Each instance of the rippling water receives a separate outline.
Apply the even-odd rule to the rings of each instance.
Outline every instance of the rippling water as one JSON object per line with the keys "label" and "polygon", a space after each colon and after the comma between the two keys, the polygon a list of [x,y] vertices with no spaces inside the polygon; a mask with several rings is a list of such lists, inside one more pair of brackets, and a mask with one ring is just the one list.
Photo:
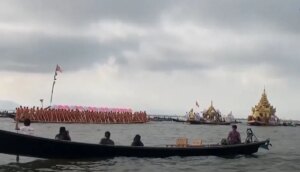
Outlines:
{"label": "rippling water", "polygon": [[[78,161],[56,160],[48,160],[24,157],[20,157],[20,163],[15,163],[15,156],[0,154],[0,170],[3,171],[152,171],[215,171],[264,171],[268,172],[287,171],[300,171],[300,127],[251,127],[258,138],[270,138],[273,145],[269,151],[261,149],[255,154],[251,156],[239,156],[228,158],[224,158],[211,156],[205,157],[185,157],[155,158],[128,158],[122,157],[98,160],[96,161]],[[64,125],[69,130],[72,140],[81,142],[98,143],[101,137],[103,137],[105,131],[110,130],[112,138],[116,144],[123,145],[129,145],[135,134],[140,134],[145,145],[157,146],[175,143],[177,137],[184,136],[190,139],[201,138],[206,143],[216,143],[226,136],[231,127],[227,126],[187,125],[189,124],[166,122],[155,122],[147,124],[123,125],[103,125],[93,124],[89,125],[79,124],[31,124],[35,129],[35,135],[44,137],[53,138],[57,133],[60,126]],[[10,119],[0,119],[0,129],[14,131],[14,122]],[[239,124],[238,129],[241,133],[242,139],[245,139],[247,125],[243,124]]]}

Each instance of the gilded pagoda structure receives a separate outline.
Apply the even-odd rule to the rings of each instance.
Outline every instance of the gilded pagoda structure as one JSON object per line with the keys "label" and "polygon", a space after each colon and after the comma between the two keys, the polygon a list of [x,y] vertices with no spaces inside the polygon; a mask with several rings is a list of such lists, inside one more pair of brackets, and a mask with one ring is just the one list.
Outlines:
{"label": "gilded pagoda structure", "polygon": [[220,111],[216,110],[214,106],[213,107],[213,102],[211,102],[211,104],[209,108],[203,112],[203,119],[206,121],[210,121],[219,122],[223,121]]}
{"label": "gilded pagoda structure", "polygon": [[255,105],[252,109],[252,114],[248,116],[248,124],[251,125],[279,125],[279,120],[277,116],[275,115],[276,111],[276,107],[275,109],[269,102],[265,89],[264,90],[260,99],[260,100],[257,105]]}
{"label": "gilded pagoda structure", "polygon": [[203,111],[204,112],[196,113],[194,112],[192,108],[188,114],[187,112],[187,122],[189,122],[191,124],[200,124],[217,125],[230,125],[230,122],[226,122],[225,119],[226,118],[223,118],[219,110],[216,110],[214,106],[212,101],[211,104],[208,109]]}
{"label": "gilded pagoda structure", "polygon": [[192,108],[187,115],[188,121],[195,121],[197,117],[196,116],[195,112],[194,112],[193,108]]}

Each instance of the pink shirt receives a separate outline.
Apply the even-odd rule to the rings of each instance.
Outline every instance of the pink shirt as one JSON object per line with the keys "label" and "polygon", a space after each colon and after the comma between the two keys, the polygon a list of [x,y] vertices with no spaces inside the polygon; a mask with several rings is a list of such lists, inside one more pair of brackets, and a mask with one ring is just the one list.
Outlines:
{"label": "pink shirt", "polygon": [[240,133],[237,131],[234,130],[230,132],[228,136],[228,140],[229,144],[237,144],[241,143]]}

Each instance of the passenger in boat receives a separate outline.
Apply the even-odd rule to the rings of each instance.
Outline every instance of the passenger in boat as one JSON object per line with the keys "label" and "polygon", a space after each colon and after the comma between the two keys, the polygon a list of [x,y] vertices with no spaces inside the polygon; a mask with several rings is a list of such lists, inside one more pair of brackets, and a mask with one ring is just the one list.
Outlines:
{"label": "passenger in boat", "polygon": [[105,138],[102,138],[100,142],[100,144],[107,145],[114,145],[114,140],[113,142],[110,138],[110,133],[111,132],[107,131],[105,133]]}
{"label": "passenger in boat", "polygon": [[31,135],[35,134],[34,133],[34,129],[30,126],[31,122],[30,119],[26,118],[24,121],[24,126],[19,127],[18,124],[18,119],[16,123],[16,128],[14,129],[19,130],[24,134]]}
{"label": "passenger in boat", "polygon": [[137,134],[134,138],[133,142],[132,142],[131,146],[144,146],[144,145],[141,140],[141,136]]}
{"label": "passenger in boat", "polygon": [[228,144],[240,144],[241,142],[240,134],[237,130],[237,126],[236,125],[232,125],[232,131],[229,133],[227,138]]}
{"label": "passenger in boat", "polygon": [[55,137],[55,139],[60,140],[72,141],[71,140],[71,138],[68,131],[67,131],[65,127],[60,127],[59,134],[58,133]]}

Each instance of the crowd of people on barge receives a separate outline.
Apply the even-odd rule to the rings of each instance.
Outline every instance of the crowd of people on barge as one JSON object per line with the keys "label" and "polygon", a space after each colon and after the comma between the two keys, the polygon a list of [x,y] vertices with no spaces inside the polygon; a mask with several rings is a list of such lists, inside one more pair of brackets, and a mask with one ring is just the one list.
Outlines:
{"label": "crowd of people on barge", "polygon": [[148,119],[145,111],[135,112],[119,112],[107,111],[103,112],[101,111],[70,109],[72,110],[66,109],[58,109],[48,108],[32,107],[32,108],[20,106],[21,107],[16,108],[16,119],[23,121],[25,119],[29,119],[33,122],[39,122],[62,123],[88,123],[111,124],[116,124],[139,123],[146,123]]}

